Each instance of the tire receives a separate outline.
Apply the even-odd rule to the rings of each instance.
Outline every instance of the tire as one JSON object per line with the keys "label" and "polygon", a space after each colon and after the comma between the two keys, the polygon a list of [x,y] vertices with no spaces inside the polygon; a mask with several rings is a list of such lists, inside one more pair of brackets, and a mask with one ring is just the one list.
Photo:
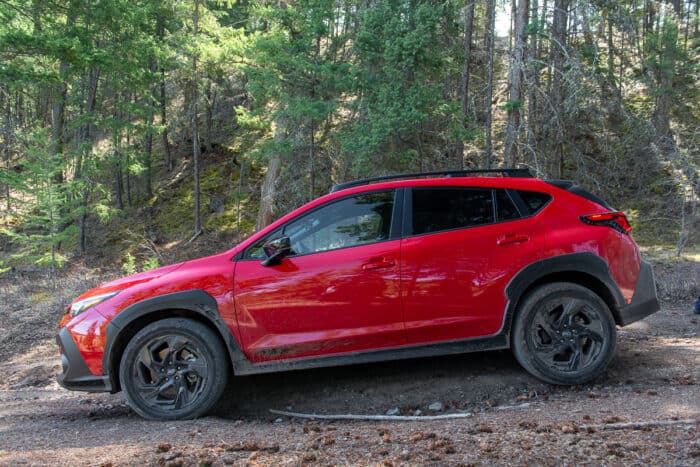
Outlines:
{"label": "tire", "polygon": [[577,284],[560,282],[547,284],[537,288],[526,296],[517,312],[512,335],[512,348],[516,358],[523,368],[536,377],[546,382],[559,385],[569,385],[582,384],[595,378],[601,374],[614,356],[616,345],[616,326],[612,315],[606,303],[594,292]]}
{"label": "tire", "polygon": [[218,335],[201,323],[186,318],[168,318],[147,325],[130,340],[122,356],[119,371],[120,382],[125,391],[129,405],[144,418],[154,420],[192,419],[204,415],[220,399],[229,378],[230,368],[226,351]]}

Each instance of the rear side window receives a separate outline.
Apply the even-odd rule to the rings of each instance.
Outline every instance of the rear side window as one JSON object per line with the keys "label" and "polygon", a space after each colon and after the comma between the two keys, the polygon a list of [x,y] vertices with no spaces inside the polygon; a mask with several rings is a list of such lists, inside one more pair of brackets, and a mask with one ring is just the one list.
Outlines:
{"label": "rear side window", "polygon": [[412,225],[411,234],[416,235],[492,223],[494,214],[491,190],[487,189],[448,187],[443,188],[413,188],[412,193]]}
{"label": "rear side window", "polygon": [[549,194],[537,192],[527,191],[518,191],[518,194],[524,202],[525,206],[528,211],[528,215],[533,215],[539,211],[551,200],[551,196]]}
{"label": "rear side window", "polygon": [[499,222],[517,219],[521,217],[515,205],[506,191],[502,189],[497,189],[496,192],[497,216],[497,221]]}

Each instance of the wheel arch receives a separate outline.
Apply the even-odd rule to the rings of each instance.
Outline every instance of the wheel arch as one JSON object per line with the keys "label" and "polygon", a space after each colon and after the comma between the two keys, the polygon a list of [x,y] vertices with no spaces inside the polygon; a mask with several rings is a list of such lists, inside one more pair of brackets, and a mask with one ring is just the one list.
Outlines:
{"label": "wheel arch", "polygon": [[532,291],[541,285],[553,282],[571,282],[587,288],[597,294],[608,306],[617,325],[623,325],[620,313],[620,309],[625,303],[621,292],[611,276],[607,262],[599,256],[589,252],[568,254],[547,258],[531,264],[519,271],[511,280],[506,288],[506,295],[508,299],[507,318],[506,323],[510,332],[519,307],[525,297]]}
{"label": "wheel arch", "polygon": [[216,300],[209,294],[201,289],[192,290],[167,294],[146,299],[131,305],[119,313],[108,325],[106,331],[106,342],[103,357],[103,374],[109,377],[113,393],[121,390],[119,378],[119,367],[123,353],[128,343],[139,330],[152,323],[167,318],[178,317],[187,318],[202,323],[213,331],[219,337],[227,350],[229,362],[234,369],[236,361],[245,358],[238,344],[219,314]]}

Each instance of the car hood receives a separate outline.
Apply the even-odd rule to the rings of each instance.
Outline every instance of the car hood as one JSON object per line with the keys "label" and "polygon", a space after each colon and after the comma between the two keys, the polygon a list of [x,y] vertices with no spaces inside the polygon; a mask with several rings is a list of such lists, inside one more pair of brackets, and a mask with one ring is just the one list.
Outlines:
{"label": "car hood", "polygon": [[111,281],[102,284],[84,293],[75,299],[74,302],[90,297],[128,288],[135,285],[150,281],[163,276],[176,270],[182,267],[187,262],[183,262],[169,265],[127,276]]}

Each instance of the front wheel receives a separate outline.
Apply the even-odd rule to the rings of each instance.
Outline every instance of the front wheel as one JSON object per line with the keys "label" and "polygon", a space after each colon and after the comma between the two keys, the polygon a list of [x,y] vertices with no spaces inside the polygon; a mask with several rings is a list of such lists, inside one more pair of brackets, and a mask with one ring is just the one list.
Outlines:
{"label": "front wheel", "polygon": [[571,283],[552,283],[537,288],[526,297],[518,310],[513,330],[512,347],[517,360],[529,372],[538,378],[550,383],[564,385],[580,384],[591,380],[601,374],[614,356],[616,344],[616,330],[614,320],[606,303],[596,294],[587,288]]}
{"label": "front wheel", "polygon": [[141,416],[148,419],[162,420],[191,419],[205,414],[220,398],[226,385],[230,371],[225,350],[218,336],[206,326],[198,322],[183,318],[169,318],[149,324],[137,333],[129,342],[122,356],[119,373],[121,385],[124,389],[130,406]]}

